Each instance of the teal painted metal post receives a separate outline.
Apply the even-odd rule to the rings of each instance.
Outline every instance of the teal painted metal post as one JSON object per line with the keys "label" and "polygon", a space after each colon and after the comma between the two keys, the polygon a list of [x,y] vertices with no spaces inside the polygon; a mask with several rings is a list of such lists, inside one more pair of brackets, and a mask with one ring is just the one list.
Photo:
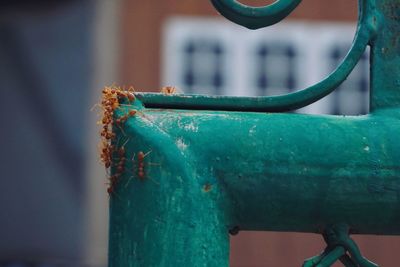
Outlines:
{"label": "teal painted metal post", "polygon": [[[333,74],[319,84],[287,96],[254,98],[153,94],[136,94],[136,101],[120,99],[120,105],[114,110],[115,134],[110,194],[110,232],[109,267],[140,266],[229,266],[229,232],[244,230],[305,232],[323,234],[328,245],[324,253],[305,262],[304,267],[329,266],[338,259],[346,266],[376,266],[363,258],[349,234],[400,235],[400,143],[397,138],[400,131],[399,26],[400,3],[396,0],[360,0],[360,15],[358,31],[352,48],[345,60]],[[368,43],[372,46],[371,90],[371,113],[363,116],[315,116],[298,114],[250,112],[255,111],[286,111],[312,103],[335,89],[347,76],[354,67]],[[300,1],[277,1],[282,5],[267,9],[254,10],[231,0],[212,0],[219,11],[234,21],[247,26],[247,12],[258,14],[260,19],[251,20],[251,29],[277,22],[289,13]],[[106,91],[107,97],[120,94],[125,93]],[[264,14],[277,17],[266,20]]]}
{"label": "teal painted metal post", "polygon": [[374,15],[373,20],[380,21],[380,27],[376,37],[372,42],[371,51],[371,107],[372,111],[389,108],[398,108],[400,103],[400,2],[395,0],[376,0],[376,9],[374,9]]}

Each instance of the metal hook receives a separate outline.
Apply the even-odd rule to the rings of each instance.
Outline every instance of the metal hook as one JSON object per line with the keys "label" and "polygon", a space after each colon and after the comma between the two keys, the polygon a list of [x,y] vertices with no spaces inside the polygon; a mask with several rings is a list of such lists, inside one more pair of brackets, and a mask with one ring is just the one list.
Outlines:
{"label": "metal hook", "polygon": [[279,0],[269,5],[262,7],[253,7],[246,5],[242,4],[236,0],[211,0],[212,3],[217,10],[225,17],[233,22],[248,28],[251,29],[256,29],[269,26],[274,24],[280,21],[289,15],[298,5],[302,0]]}

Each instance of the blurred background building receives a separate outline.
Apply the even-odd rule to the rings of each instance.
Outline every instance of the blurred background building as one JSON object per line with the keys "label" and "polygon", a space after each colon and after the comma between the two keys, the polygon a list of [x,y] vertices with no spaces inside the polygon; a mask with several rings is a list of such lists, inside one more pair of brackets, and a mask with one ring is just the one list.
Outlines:
{"label": "blurred background building", "polygon": [[[108,209],[104,170],[98,160],[97,110],[90,112],[92,106],[98,101],[102,87],[109,84],[133,86],[140,91],[157,91],[161,86],[170,85],[177,86],[185,93],[237,95],[274,95],[298,90],[319,81],[335,68],[349,49],[355,30],[357,14],[357,0],[322,1],[318,0],[305,0],[286,21],[266,29],[251,31],[230,23],[218,15],[209,1],[189,0],[70,0],[58,1],[34,0],[2,1],[0,5],[0,114],[3,130],[0,140],[2,148],[0,165],[3,191],[0,195],[0,266],[106,266]],[[231,266],[241,267],[282,266],[301,266],[303,260],[318,253],[325,247],[320,236],[309,234],[242,232],[231,239]],[[357,67],[340,89],[325,99],[297,112],[356,115],[368,113],[368,50]],[[400,248],[400,239],[395,237],[355,236],[366,256],[386,267],[397,267],[395,254]],[[242,0],[247,4],[264,5],[274,1],[268,0]]]}

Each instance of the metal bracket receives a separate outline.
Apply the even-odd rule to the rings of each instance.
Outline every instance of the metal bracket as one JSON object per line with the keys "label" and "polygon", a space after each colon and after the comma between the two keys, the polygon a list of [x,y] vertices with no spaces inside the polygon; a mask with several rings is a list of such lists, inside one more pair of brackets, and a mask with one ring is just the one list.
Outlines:
{"label": "metal bracket", "polygon": [[303,267],[328,267],[335,263],[336,261],[340,260],[345,267],[378,267],[378,265],[368,260],[362,256],[358,247],[356,243],[350,238],[349,233],[349,228],[347,224],[339,224],[328,227],[323,234],[324,239],[327,245],[326,249],[319,255],[306,260],[303,265]]}

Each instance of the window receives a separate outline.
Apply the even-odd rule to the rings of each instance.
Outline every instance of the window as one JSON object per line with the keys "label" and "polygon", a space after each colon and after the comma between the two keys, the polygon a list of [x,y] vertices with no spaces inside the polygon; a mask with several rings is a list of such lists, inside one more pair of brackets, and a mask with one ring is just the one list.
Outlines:
{"label": "window", "polygon": [[200,39],[201,40],[190,40],[183,46],[183,62],[182,83],[187,93],[198,93],[219,95],[222,94],[222,88],[224,85],[224,79],[225,79],[223,71],[224,66],[223,62],[224,50],[223,46],[217,41]]}
{"label": "window", "polygon": [[[364,54],[358,64],[349,76],[344,84],[341,85],[336,91],[332,93],[331,108],[331,114],[340,115],[340,114],[353,115],[368,114],[369,104],[369,78],[368,71],[369,73],[368,51],[364,53]],[[334,45],[331,50],[329,56],[333,70],[347,54],[349,45]]]}
{"label": "window", "polygon": [[256,78],[257,87],[259,92],[258,95],[276,95],[289,93],[295,89],[296,85],[296,79],[294,69],[294,59],[296,55],[292,44],[288,43],[270,43],[272,44],[262,43],[256,51],[256,55],[255,64],[257,64],[256,73],[257,77]]}

